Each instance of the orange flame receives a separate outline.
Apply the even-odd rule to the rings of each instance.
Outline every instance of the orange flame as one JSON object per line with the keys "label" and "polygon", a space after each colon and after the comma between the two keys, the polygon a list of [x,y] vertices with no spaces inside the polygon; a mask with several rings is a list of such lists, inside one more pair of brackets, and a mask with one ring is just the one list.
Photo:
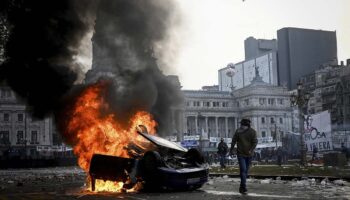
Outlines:
{"label": "orange flame", "polygon": [[106,181],[98,179],[97,179],[95,183],[95,191],[92,191],[90,183],[91,184],[90,180],[87,180],[87,190],[90,192],[128,192],[133,192],[137,191],[142,188],[142,183],[138,182],[133,188],[125,190],[123,187],[124,183],[122,182],[118,182],[110,181],[106,180]]}
{"label": "orange flame", "polygon": [[[72,110],[72,114],[68,117],[68,121],[66,129],[66,136],[71,141],[73,141],[73,147],[74,153],[78,158],[78,165],[86,172],[88,172],[92,156],[97,153],[100,154],[117,156],[126,158],[130,157],[125,147],[131,142],[137,144],[142,147],[141,141],[145,139],[136,132],[136,126],[142,124],[148,129],[150,134],[155,134],[156,123],[150,114],[144,111],[139,111],[134,114],[127,125],[118,122],[118,118],[123,116],[116,116],[112,113],[105,113],[108,111],[109,105],[103,96],[103,94],[108,86],[107,82],[100,82],[86,88],[76,100]],[[96,191],[119,191],[123,185],[123,183],[117,183],[108,181],[96,180]]]}

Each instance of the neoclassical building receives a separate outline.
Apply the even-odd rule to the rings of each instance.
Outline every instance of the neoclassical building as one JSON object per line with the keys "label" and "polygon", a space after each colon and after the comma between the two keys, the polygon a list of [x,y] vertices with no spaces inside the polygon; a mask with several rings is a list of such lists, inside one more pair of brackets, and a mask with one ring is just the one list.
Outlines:
{"label": "neoclassical building", "polygon": [[[182,141],[186,136],[199,135],[199,138],[204,141],[201,147],[211,147],[216,146],[217,141],[221,138],[232,138],[234,132],[239,125],[239,121],[243,118],[251,119],[253,128],[257,130],[258,137],[260,143],[264,142],[276,142],[275,137],[279,143],[284,134],[288,132],[297,131],[298,122],[293,120],[295,114],[294,110],[290,105],[290,92],[286,87],[276,86],[263,82],[257,70],[256,76],[250,85],[236,90],[232,92],[213,90],[183,90],[185,101],[178,117],[180,118],[178,140]],[[230,139],[226,141],[230,143]]]}
{"label": "neoclassical building", "polygon": [[5,156],[6,152],[10,156],[17,156],[31,158],[36,158],[39,156],[46,156],[38,151],[38,147],[51,148],[54,144],[58,144],[59,137],[54,126],[52,118],[50,117],[43,119],[37,119],[31,116],[26,105],[18,99],[18,98],[11,88],[5,85],[1,85],[0,88],[0,156]]}
{"label": "neoclassical building", "polygon": [[214,142],[213,138],[221,137],[226,138],[231,138],[236,128],[239,115],[233,101],[231,94],[228,92],[205,90],[196,91],[184,90],[185,101],[179,116],[182,122],[179,129],[181,134],[177,137],[181,142],[186,135],[200,135],[200,139],[204,141],[205,146],[209,146]]}

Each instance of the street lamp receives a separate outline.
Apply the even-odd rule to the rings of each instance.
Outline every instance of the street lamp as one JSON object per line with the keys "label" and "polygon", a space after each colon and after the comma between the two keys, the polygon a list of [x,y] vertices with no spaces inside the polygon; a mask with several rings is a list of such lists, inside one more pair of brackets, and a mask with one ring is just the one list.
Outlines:
{"label": "street lamp", "polygon": [[308,102],[310,98],[310,94],[307,92],[305,92],[305,90],[303,86],[303,84],[300,80],[297,84],[297,92],[296,94],[294,93],[290,96],[291,106],[296,106],[298,107],[299,117],[299,123],[301,146],[300,152],[301,154],[301,165],[304,166],[306,165],[306,158],[305,139],[305,130],[304,128],[305,114],[307,114],[307,108]]}
{"label": "street lamp", "polygon": [[271,130],[271,132],[275,133],[273,135],[275,140],[276,146],[276,151],[278,147],[278,140],[277,127],[279,132],[280,130],[279,126],[278,128],[277,125],[278,124],[274,123],[274,126],[270,128]]}
{"label": "street lamp", "polygon": [[233,91],[235,88],[235,86],[233,84],[233,77],[235,74],[235,67],[233,63],[230,63],[226,66],[230,68],[229,69],[226,73],[226,74],[229,78],[230,76],[231,82],[230,88],[232,93],[230,94],[233,95]]}
{"label": "street lamp", "polygon": [[[203,148],[202,141],[203,140],[202,135],[203,134],[202,131],[201,131],[199,133],[199,148],[201,152],[203,152]],[[202,130],[202,127],[199,126],[200,124],[200,119],[204,116],[202,116],[201,112],[198,112],[197,117],[197,128],[198,126],[197,130],[198,130],[198,128],[201,130]]]}

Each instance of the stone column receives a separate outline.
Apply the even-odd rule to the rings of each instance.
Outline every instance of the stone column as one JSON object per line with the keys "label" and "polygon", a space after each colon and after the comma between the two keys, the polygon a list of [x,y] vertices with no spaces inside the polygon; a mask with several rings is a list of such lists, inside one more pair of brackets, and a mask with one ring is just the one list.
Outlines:
{"label": "stone column", "polygon": [[218,117],[215,117],[216,133],[216,137],[219,137],[218,124]]}
{"label": "stone column", "polygon": [[183,134],[188,131],[185,131],[187,127],[187,124],[185,124],[186,120],[184,113],[184,109],[183,111],[182,109],[178,117],[179,123],[178,131],[179,129],[178,137],[178,141],[182,141],[183,137]]}
{"label": "stone column", "polygon": [[[209,134],[208,127],[208,118],[206,115],[205,120],[205,125],[206,133]],[[208,136],[209,138],[209,135]]]}
{"label": "stone column", "polygon": [[228,138],[228,117],[225,117],[225,138]]}
{"label": "stone column", "polygon": [[197,135],[198,133],[198,116],[195,116],[195,129]]}
{"label": "stone column", "polygon": [[188,133],[188,125],[187,127],[188,122],[188,118],[185,114],[183,120],[184,121],[183,124],[184,129],[182,135],[184,133]]}

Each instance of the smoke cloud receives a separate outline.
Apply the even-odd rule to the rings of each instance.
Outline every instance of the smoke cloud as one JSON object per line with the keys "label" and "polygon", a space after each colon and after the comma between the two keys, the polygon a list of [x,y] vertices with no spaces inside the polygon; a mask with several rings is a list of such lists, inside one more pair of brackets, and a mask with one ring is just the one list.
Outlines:
{"label": "smoke cloud", "polygon": [[0,81],[4,81],[21,97],[28,103],[34,114],[38,117],[42,117],[51,112],[57,105],[62,96],[70,90],[76,81],[83,76],[80,67],[76,60],[81,39],[93,26],[93,11],[95,3],[89,0],[37,0],[33,1],[17,0],[2,1],[1,15],[6,16],[9,32],[7,42],[3,40],[0,42],[6,46],[4,51],[5,61],[0,64]]}
{"label": "smoke cloud", "polygon": [[78,61],[79,53],[84,46],[81,42],[94,29],[93,40],[93,57],[92,68],[86,75],[86,83],[90,84],[102,79],[110,79],[112,83],[107,95],[113,111],[127,122],[130,116],[138,110],[145,110],[154,115],[155,119],[159,124],[159,132],[169,131],[173,121],[171,109],[179,105],[182,99],[179,85],[163,74],[158,65],[158,61],[155,56],[154,47],[162,47],[162,43],[168,39],[169,35],[168,31],[176,10],[176,6],[172,0],[103,0],[99,1],[87,0],[37,0],[33,1],[17,0],[8,0],[1,3],[1,16],[6,16],[6,22],[9,26],[9,34],[6,38],[7,42],[2,41],[5,46],[5,60],[0,65],[0,82],[4,81],[21,97],[25,100],[37,117],[42,117],[52,112],[57,114],[59,121],[62,114],[55,111],[69,108],[71,103],[84,86],[76,84],[85,76]]}
{"label": "smoke cloud", "polygon": [[172,126],[172,117],[171,108],[175,108],[182,101],[182,97],[179,85],[174,84],[174,82],[163,74],[158,65],[153,49],[155,45],[159,45],[167,39],[170,22],[175,11],[175,7],[173,1],[167,0],[118,0],[114,1],[102,0],[99,6],[96,19],[95,32],[93,38],[93,60],[92,69],[87,75],[87,82],[93,82],[100,78],[105,78],[103,75],[99,77],[98,73],[102,71],[112,74],[113,80],[113,86],[110,91],[108,97],[117,116],[123,116],[126,121],[136,111],[141,109],[149,112],[154,115],[155,119],[159,124],[159,132],[169,132]]}

